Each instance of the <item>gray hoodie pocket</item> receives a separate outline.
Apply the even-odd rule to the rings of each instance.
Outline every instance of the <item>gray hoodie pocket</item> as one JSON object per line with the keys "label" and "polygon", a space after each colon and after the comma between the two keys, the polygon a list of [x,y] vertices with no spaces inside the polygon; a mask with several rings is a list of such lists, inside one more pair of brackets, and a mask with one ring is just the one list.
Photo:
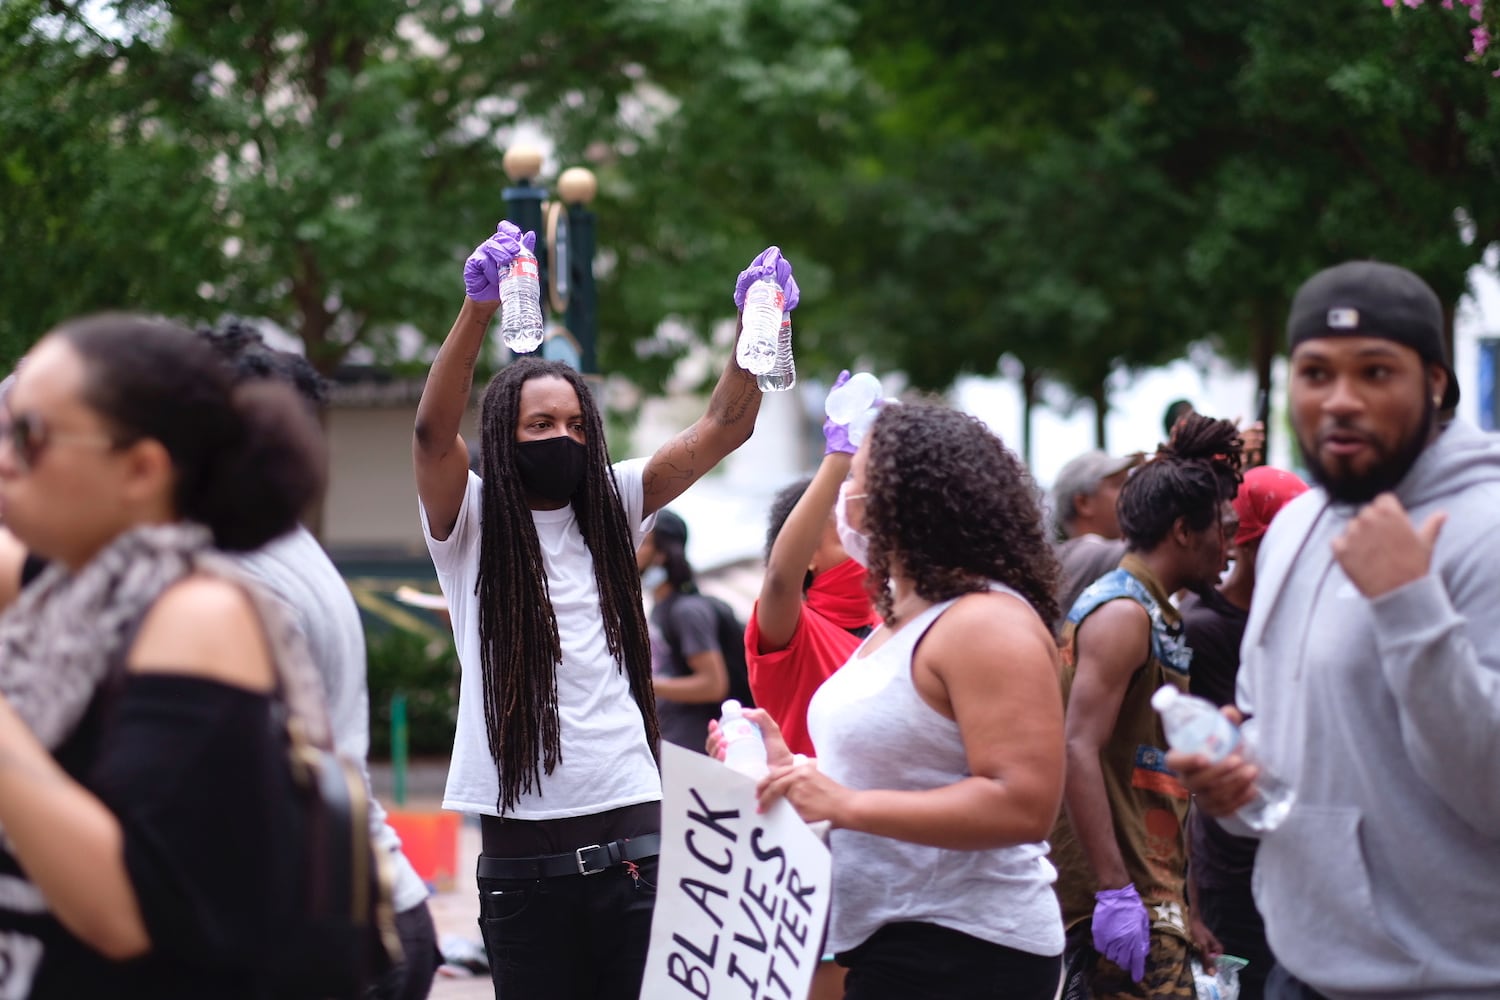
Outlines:
{"label": "gray hoodie pocket", "polygon": [[1254,870],[1254,896],[1265,922],[1272,950],[1279,962],[1299,978],[1322,990],[1336,982],[1340,993],[1359,993],[1403,981],[1420,964],[1388,931],[1375,906],[1360,837],[1361,816],[1357,809],[1297,805],[1277,831],[1262,840]]}

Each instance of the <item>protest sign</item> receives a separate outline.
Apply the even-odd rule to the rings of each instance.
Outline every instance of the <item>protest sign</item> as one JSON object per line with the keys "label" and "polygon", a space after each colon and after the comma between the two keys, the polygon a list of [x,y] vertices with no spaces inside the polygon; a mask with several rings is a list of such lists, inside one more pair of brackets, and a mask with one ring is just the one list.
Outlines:
{"label": "protest sign", "polygon": [[829,903],[831,861],[828,849],[784,800],[761,815],[756,812],[755,783],[711,758],[662,742],[663,808],[657,896],[647,966],[641,996],[645,1000],[711,1000],[804,1000],[819,959]]}

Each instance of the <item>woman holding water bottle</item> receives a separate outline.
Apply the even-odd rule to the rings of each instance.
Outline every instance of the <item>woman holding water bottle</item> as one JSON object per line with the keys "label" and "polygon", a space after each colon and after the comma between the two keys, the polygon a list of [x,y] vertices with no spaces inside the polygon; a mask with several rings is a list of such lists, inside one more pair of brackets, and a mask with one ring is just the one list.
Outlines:
{"label": "woman holding water bottle", "polygon": [[854,1000],[910,997],[1050,999],[1059,985],[1063,932],[1044,840],[1056,818],[1063,789],[1063,717],[1052,632],[1056,569],[1029,477],[1016,457],[978,420],[935,403],[913,402],[882,407],[840,490],[835,513],[845,550],[864,553],[881,625],[813,696],[808,720],[818,759],[794,759],[773,719],[760,709],[745,714],[764,729],[770,772],[759,785],[761,807],[785,797],[807,822],[829,821],[834,870],[829,947],[849,970],[845,996]]}

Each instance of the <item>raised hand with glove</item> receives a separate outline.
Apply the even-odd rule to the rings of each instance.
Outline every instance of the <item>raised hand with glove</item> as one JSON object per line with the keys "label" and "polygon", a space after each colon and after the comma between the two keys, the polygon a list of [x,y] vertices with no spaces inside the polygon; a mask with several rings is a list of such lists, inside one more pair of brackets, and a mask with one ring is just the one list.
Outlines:
{"label": "raised hand with glove", "polygon": [[773,245],[764,250],[738,275],[732,299],[738,311],[744,308],[747,292],[755,282],[766,279],[774,281],[781,289],[785,298],[783,310],[789,312],[795,309],[800,300],[800,291],[793,275],[792,266],[781,253],[779,247]]}
{"label": "raised hand with glove", "polygon": [[498,302],[500,295],[499,288],[502,275],[524,248],[528,252],[534,251],[536,236],[534,232],[522,233],[513,223],[503,221],[498,224],[496,233],[477,247],[466,260],[463,270],[464,287],[468,298],[477,302]]}
{"label": "raised hand with glove", "polygon": [[[849,425],[841,423],[837,423],[830,417],[824,417],[823,432],[825,440],[825,455],[837,453],[852,455],[857,452],[857,445],[851,442],[849,436]],[[844,386],[852,378],[849,369],[843,369],[830,389],[830,394]]]}
{"label": "raised hand with glove", "polygon": [[778,247],[772,246],[758,255],[737,279],[734,295],[735,306],[741,311],[741,328],[736,347],[736,361],[745,370],[760,377],[757,382],[762,392],[788,388],[795,377],[776,379],[773,374],[780,370],[791,371],[792,358],[789,331],[783,336],[783,319],[800,301],[800,291],[792,274],[791,264],[782,256]]}
{"label": "raised hand with glove", "polygon": [[1096,902],[1092,920],[1092,935],[1095,950],[1128,972],[1137,983],[1144,977],[1146,960],[1150,946],[1150,921],[1148,913],[1133,883],[1118,889],[1098,891],[1095,895]]}

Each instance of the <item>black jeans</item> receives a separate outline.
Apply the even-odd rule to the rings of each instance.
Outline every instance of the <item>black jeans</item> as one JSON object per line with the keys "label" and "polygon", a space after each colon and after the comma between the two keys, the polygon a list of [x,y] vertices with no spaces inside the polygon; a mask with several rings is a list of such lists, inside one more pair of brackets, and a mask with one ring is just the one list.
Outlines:
{"label": "black jeans", "polygon": [[389,970],[366,994],[366,1000],[424,1000],[429,994],[436,970],[442,959],[438,948],[435,928],[427,903],[423,903],[395,915],[395,924],[403,951],[403,961]]}
{"label": "black jeans", "polygon": [[844,1000],[1052,1000],[1057,991],[1061,972],[1061,956],[1043,957],[985,941],[958,931],[928,923],[901,922],[884,925],[860,945],[837,956],[838,962],[848,968]]}
{"label": "black jeans", "polygon": [[1250,964],[1239,972],[1240,1000],[1263,1000],[1268,975],[1275,962],[1266,939],[1263,921],[1255,906],[1248,883],[1244,886],[1226,889],[1200,886],[1198,892],[1199,916],[1223,946],[1225,953],[1246,959]]}
{"label": "black jeans", "polygon": [[657,861],[653,856],[630,866],[618,866],[593,875],[569,875],[537,880],[479,878],[480,924],[497,997],[567,1000],[638,1000],[646,961],[656,891]]}
{"label": "black jeans", "polygon": [[1278,965],[1273,967],[1267,978],[1265,993],[1267,1000],[1326,1000],[1323,994],[1319,993],[1292,975],[1283,968]]}

